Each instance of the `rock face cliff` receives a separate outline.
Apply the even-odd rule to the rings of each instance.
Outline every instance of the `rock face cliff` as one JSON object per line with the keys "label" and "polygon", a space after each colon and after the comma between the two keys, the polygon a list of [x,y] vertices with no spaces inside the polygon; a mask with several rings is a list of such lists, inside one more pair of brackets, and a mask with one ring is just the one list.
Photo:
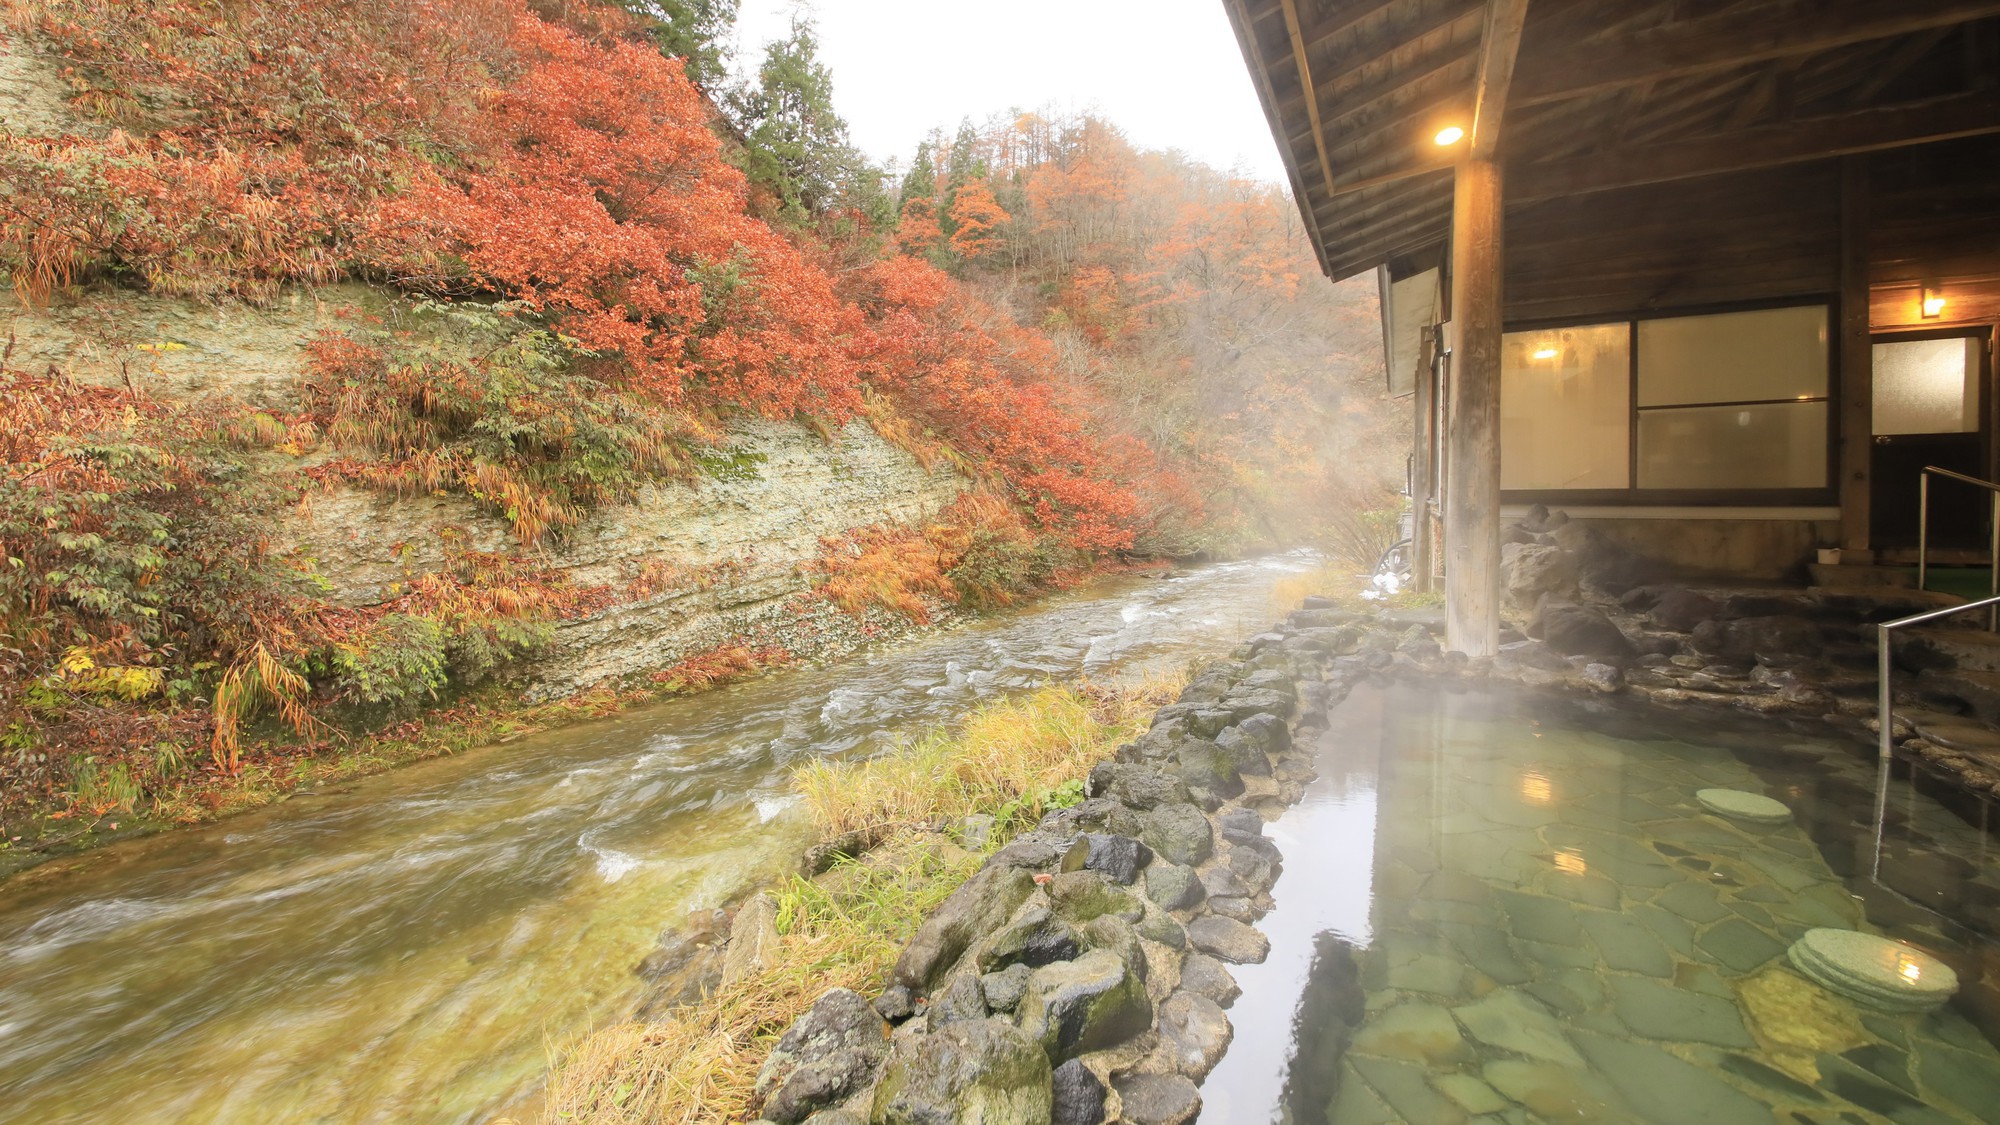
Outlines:
{"label": "rock face cliff", "polygon": [[[866,526],[915,524],[935,516],[968,482],[947,467],[927,467],[858,421],[824,435],[798,423],[743,418],[726,424],[720,442],[696,455],[701,470],[692,481],[651,484],[633,501],[600,509],[541,551],[542,561],[580,585],[611,587],[614,605],[558,626],[555,641],[524,672],[536,697],[563,694],[611,679],[666,666],[725,644],[743,642],[813,658],[860,640],[857,624],[830,606],[797,600],[810,586],[802,567],[820,552],[820,539]],[[317,333],[385,312],[388,296],[364,285],[287,293],[268,306],[216,305],[103,290],[41,308],[0,300],[0,334],[12,330],[10,365],[37,373],[53,369],[81,382],[128,386],[165,399],[217,399],[279,414],[297,407],[308,360],[306,345]],[[307,561],[335,605],[376,605],[445,562],[448,548],[500,552],[514,548],[506,521],[459,495],[394,495],[338,484],[314,490],[276,522],[275,536]],[[299,467],[298,460],[280,459],[272,471]]]}

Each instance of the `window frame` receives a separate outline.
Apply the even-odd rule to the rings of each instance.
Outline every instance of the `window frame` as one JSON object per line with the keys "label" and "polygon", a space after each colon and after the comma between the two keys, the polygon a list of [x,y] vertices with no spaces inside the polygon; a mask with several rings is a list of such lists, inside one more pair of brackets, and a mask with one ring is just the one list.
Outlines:
{"label": "window frame", "polygon": [[[1557,490],[1548,489],[1502,489],[1502,504],[1552,504],[1605,506],[1824,507],[1839,503],[1838,474],[1840,409],[1840,303],[1836,294],[1806,294],[1786,298],[1509,322],[1504,325],[1504,333],[1596,326],[1625,322],[1628,329],[1628,486],[1622,489]],[[1639,405],[1639,324],[1646,321],[1801,307],[1824,307],[1827,317],[1826,394],[1814,397],[1722,403],[1690,403],[1644,407]],[[1639,422],[1642,412],[1707,407],[1784,404],[1803,402],[1824,403],[1827,428],[1825,486],[1810,488],[1666,489],[1639,487]]]}

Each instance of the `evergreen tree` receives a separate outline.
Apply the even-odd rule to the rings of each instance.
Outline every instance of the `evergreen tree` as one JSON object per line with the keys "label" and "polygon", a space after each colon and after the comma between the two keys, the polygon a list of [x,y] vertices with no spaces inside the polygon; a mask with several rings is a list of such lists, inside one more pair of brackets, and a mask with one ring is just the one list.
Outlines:
{"label": "evergreen tree", "polygon": [[930,199],[936,195],[937,187],[935,176],[935,152],[930,142],[926,141],[919,144],[910,169],[902,181],[898,204],[905,205],[914,198]]}
{"label": "evergreen tree", "polygon": [[683,59],[685,72],[690,81],[706,92],[714,93],[720,90],[728,75],[729,38],[738,16],[741,0],[614,0],[622,8],[645,21],[652,38],[664,55]]}
{"label": "evergreen tree", "polygon": [[739,97],[740,115],[748,144],[744,170],[752,181],[769,189],[778,200],[782,215],[794,222],[803,222],[825,211],[845,194],[862,162],[848,140],[846,123],[833,109],[831,73],[817,58],[817,39],[810,20],[794,20],[789,37],[770,44],[755,86]]}

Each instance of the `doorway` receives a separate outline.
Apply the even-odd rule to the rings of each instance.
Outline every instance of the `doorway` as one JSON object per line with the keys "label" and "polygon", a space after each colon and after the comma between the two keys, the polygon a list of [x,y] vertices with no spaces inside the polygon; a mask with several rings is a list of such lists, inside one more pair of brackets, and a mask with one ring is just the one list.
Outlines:
{"label": "doorway", "polygon": [[[1935,466],[1981,479],[1993,479],[1989,424],[1987,331],[1960,329],[1876,336],[1873,340],[1873,452],[1871,462],[1871,541],[1877,549],[1914,549],[1919,539],[1919,474],[1925,466]],[[1986,552],[1991,496],[1971,485],[1934,477],[1931,488],[1929,541],[1932,550]]]}

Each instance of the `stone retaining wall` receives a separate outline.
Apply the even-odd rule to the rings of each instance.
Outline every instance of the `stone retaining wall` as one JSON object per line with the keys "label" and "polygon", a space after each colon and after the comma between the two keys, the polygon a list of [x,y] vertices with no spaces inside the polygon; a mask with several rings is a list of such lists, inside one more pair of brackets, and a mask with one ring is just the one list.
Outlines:
{"label": "stone retaining wall", "polygon": [[1190,1121],[1200,1108],[1197,1084],[1217,1064],[1233,1035],[1225,1009],[1239,994],[1228,965],[1262,962],[1270,945],[1252,925],[1267,912],[1283,859],[1262,828],[1302,796],[1315,771],[1308,743],[1356,678],[1392,663],[1393,634],[1363,630],[1356,615],[1324,607],[1295,612],[1279,630],[1255,637],[1230,661],[1210,666],[1156,716],[1148,733],[1090,772],[1084,802],[1055,812],[1000,850],[923,924],[895,965],[887,989],[871,999],[843,989],[828,993],[784,1035],[757,1084],[765,1119],[839,1125],[976,1121],[997,1125],[1121,1121],[1144,1125]]}

